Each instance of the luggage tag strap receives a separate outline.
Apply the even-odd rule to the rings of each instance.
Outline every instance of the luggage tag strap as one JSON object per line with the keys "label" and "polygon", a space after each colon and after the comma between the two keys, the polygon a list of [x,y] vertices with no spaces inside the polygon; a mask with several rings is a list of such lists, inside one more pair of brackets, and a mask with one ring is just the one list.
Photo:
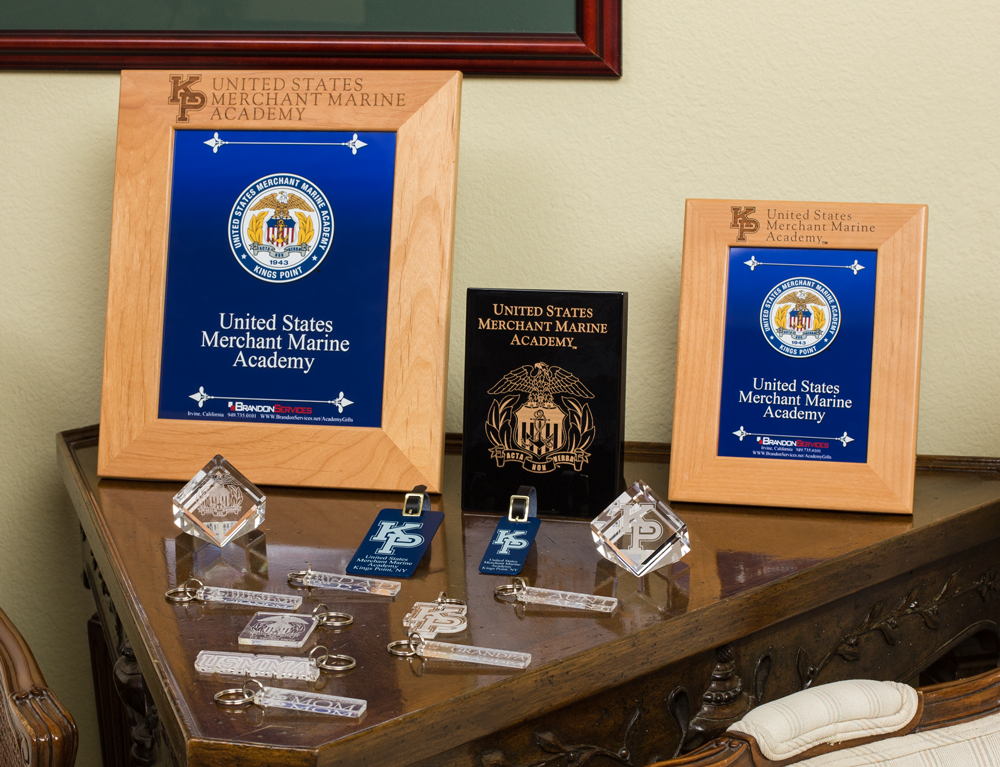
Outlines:
{"label": "luggage tag strap", "polygon": [[519,522],[523,523],[527,522],[529,518],[537,517],[537,492],[533,486],[522,485],[518,489],[517,493],[510,496],[508,520],[515,523]]}
{"label": "luggage tag strap", "polygon": [[419,485],[414,487],[412,491],[404,495],[404,502],[402,510],[402,516],[407,517],[418,517],[422,515],[425,510],[429,510],[431,506],[431,500],[425,485]]}

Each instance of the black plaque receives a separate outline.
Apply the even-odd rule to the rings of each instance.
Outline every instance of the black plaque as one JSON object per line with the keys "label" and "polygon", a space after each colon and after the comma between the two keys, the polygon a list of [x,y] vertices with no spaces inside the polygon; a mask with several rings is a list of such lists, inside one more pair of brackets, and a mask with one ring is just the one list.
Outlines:
{"label": "black plaque", "polygon": [[627,293],[468,289],[463,439],[462,509],[468,511],[507,512],[511,495],[523,484],[537,488],[539,513],[567,517],[594,517],[622,492],[627,318]]}

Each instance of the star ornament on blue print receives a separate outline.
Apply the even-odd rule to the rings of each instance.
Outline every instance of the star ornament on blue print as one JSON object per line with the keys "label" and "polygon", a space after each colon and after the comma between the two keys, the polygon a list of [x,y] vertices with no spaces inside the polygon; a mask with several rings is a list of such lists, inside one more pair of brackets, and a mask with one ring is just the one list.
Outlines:
{"label": "star ornament on blue print", "polygon": [[404,516],[402,509],[382,509],[346,569],[347,574],[358,575],[403,578],[412,576],[425,553],[444,518],[444,513],[424,509],[419,516]]}
{"label": "star ornament on blue print", "polygon": [[330,251],[334,233],[334,216],[327,196],[309,180],[295,174],[275,173],[258,179],[247,186],[234,203],[229,219],[228,230],[231,250],[241,267],[258,279],[273,283],[291,282],[303,278],[319,267]]}

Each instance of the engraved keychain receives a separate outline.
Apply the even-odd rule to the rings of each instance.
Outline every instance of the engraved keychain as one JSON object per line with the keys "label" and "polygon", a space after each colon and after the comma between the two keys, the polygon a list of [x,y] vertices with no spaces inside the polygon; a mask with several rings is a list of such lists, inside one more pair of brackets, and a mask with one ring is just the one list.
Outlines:
{"label": "engraved keychain", "polygon": [[170,589],[165,594],[167,601],[174,603],[200,602],[259,607],[282,610],[296,610],[302,603],[302,597],[265,592],[205,586],[200,580],[193,578],[186,581],[181,586]]}
{"label": "engraved keychain", "polygon": [[409,658],[416,656],[425,659],[437,659],[473,663],[519,669],[525,669],[531,662],[531,654],[519,652],[427,640],[417,632],[412,632],[407,639],[390,642],[387,646],[388,651],[392,656]]}
{"label": "engraved keychain", "polygon": [[465,601],[449,598],[443,590],[434,602],[416,602],[408,613],[403,617],[403,627],[410,633],[418,633],[425,639],[432,639],[439,634],[451,634],[463,632],[468,626],[468,609]]}
{"label": "engraved keychain", "polygon": [[268,687],[255,678],[250,678],[239,688],[225,689],[215,694],[214,699],[218,705],[230,707],[243,707],[252,704],[259,706],[309,712],[358,719],[365,713],[368,701],[332,695]]}
{"label": "engraved keychain", "polygon": [[580,593],[537,588],[528,586],[523,578],[514,577],[511,584],[500,585],[495,588],[495,598],[502,601],[509,601],[506,597],[514,597],[517,602],[576,609],[607,613],[611,613],[616,609],[618,602],[617,598]]}
{"label": "engraved keychain", "polygon": [[395,596],[401,590],[401,584],[396,581],[368,578],[355,576],[313,571],[311,564],[307,564],[307,569],[288,573],[288,582],[291,586],[299,588],[321,588],[384,596]]}
{"label": "engraved keychain", "polygon": [[304,646],[312,632],[317,626],[330,629],[343,629],[352,625],[355,619],[347,613],[330,611],[324,603],[314,607],[311,615],[304,615],[296,613],[257,612],[239,635],[238,642],[243,645],[286,647],[300,648]]}
{"label": "engraved keychain", "polygon": [[200,651],[194,663],[195,670],[201,673],[232,676],[259,677],[280,680],[288,679],[315,682],[323,671],[338,673],[349,671],[356,666],[356,661],[351,656],[331,654],[325,646],[315,646],[307,656],[282,656],[220,651]]}

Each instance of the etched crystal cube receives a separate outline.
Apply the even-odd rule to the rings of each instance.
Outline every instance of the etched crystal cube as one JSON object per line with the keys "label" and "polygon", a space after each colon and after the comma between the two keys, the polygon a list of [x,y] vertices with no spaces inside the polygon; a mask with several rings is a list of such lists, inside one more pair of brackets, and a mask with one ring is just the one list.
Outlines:
{"label": "etched crystal cube", "polygon": [[613,502],[591,522],[592,537],[601,555],[637,576],[641,576],[679,560],[691,550],[686,525],[665,502],[660,499],[647,484],[639,480]]}
{"label": "etched crystal cube", "polygon": [[238,536],[257,529],[264,520],[266,496],[220,455],[216,456],[173,497],[173,510],[174,522],[181,530],[221,548]]}

